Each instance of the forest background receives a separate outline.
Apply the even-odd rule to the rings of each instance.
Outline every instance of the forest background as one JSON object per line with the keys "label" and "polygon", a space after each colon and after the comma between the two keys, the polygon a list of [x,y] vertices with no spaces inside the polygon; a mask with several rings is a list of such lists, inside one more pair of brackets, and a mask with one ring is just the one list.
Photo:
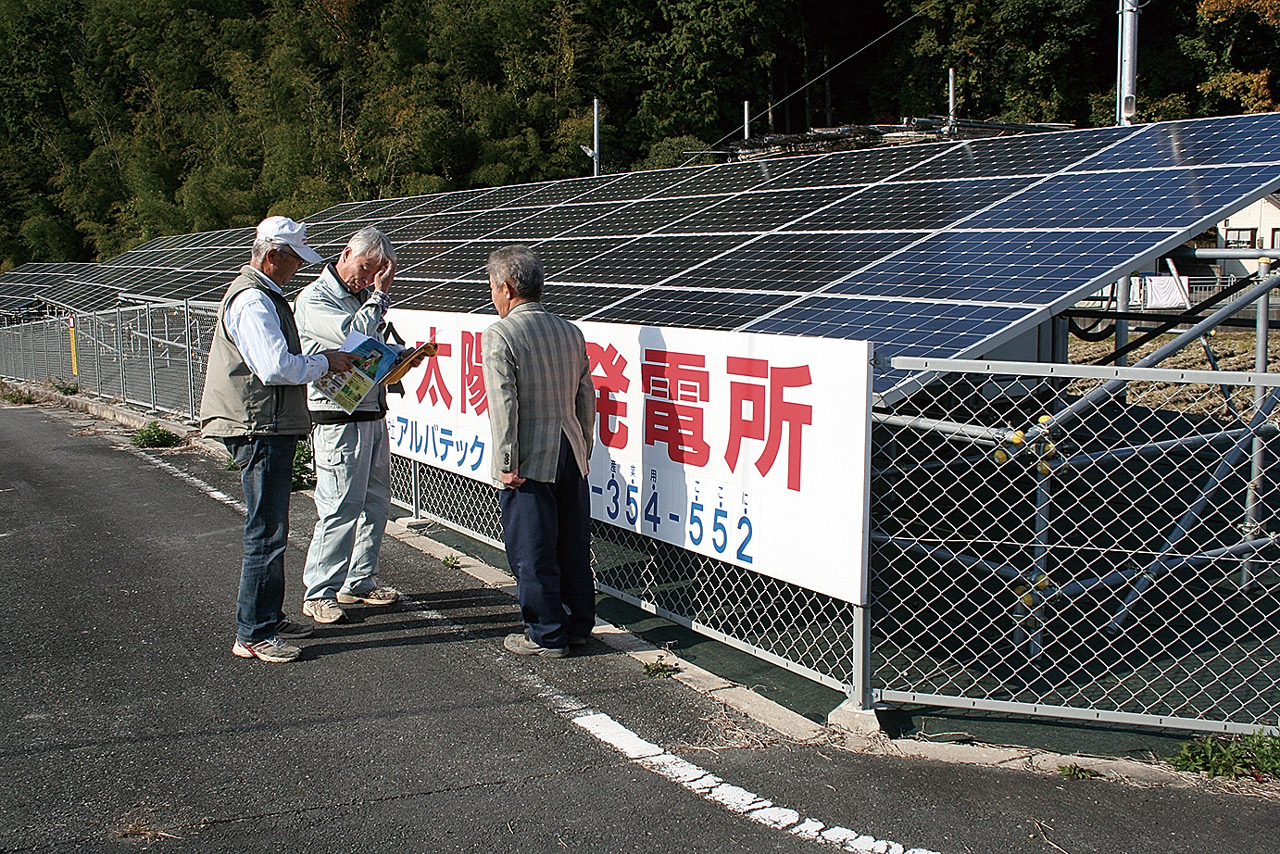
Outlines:
{"label": "forest background", "polygon": [[[156,236],[250,225],[269,213],[303,217],[334,203],[586,175],[592,164],[578,146],[592,142],[592,98],[601,99],[603,172],[677,165],[692,151],[741,134],[743,100],[752,103],[754,135],[945,114],[947,67],[958,69],[958,114],[966,118],[1101,126],[1114,123],[1117,0],[190,0],[0,0],[0,272],[27,261],[105,260]],[[1142,9],[1139,28],[1138,122],[1275,110],[1280,96],[1280,0],[1150,0]],[[799,92],[803,84],[839,62],[837,70]]]}

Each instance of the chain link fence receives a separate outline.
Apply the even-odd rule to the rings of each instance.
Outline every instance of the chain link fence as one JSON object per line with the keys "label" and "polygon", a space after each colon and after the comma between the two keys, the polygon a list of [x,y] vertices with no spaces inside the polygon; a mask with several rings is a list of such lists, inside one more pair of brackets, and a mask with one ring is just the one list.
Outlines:
{"label": "chain link fence", "polygon": [[[895,359],[891,370],[935,372],[938,378],[900,404],[877,412],[872,437],[870,616],[854,605],[600,522],[593,523],[593,560],[600,589],[859,698],[1220,731],[1275,728],[1280,707],[1280,545],[1274,531],[1280,491],[1267,480],[1276,457],[1280,376],[906,360]],[[71,365],[71,330],[63,319],[0,328],[0,373],[11,380],[79,382],[79,391],[195,422],[217,306],[209,304],[170,304],[79,316],[75,330],[78,378]],[[406,458],[392,457],[393,496],[397,504],[492,544],[502,545],[496,491],[485,484]],[[832,555],[833,565],[848,565],[848,555]]]}
{"label": "chain link fence", "polygon": [[74,328],[65,317],[0,328],[0,370],[5,378],[40,383],[55,381],[63,387],[78,386],[79,391],[193,422],[198,418],[198,409],[217,306],[212,304],[179,303],[154,305],[76,316]]}
{"label": "chain link fence", "polygon": [[[1280,543],[1273,532],[1279,489],[1267,480],[1278,448],[1275,407],[1280,379],[1274,375],[931,362],[929,368],[947,373],[876,422],[871,482],[873,686],[880,699],[1224,731],[1275,727],[1280,709]],[[894,368],[921,369],[925,363],[894,359]]]}

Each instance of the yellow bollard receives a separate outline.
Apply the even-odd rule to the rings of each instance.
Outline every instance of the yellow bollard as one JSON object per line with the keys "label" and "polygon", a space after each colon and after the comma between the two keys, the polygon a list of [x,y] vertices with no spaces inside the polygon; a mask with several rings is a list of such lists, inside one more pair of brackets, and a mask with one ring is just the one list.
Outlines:
{"label": "yellow bollard", "polygon": [[78,377],[78,357],[76,337],[76,328],[74,315],[68,317],[69,332],[70,350],[72,373]]}

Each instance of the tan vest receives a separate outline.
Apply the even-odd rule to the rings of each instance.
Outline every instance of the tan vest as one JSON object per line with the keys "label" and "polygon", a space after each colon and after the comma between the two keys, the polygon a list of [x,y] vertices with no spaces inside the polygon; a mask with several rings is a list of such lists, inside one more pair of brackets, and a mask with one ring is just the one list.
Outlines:
{"label": "tan vest", "polygon": [[264,284],[253,269],[246,266],[230,285],[219,308],[218,320],[211,342],[200,414],[203,435],[214,437],[238,437],[250,435],[307,435],[312,428],[306,402],[306,385],[265,385],[252,373],[235,343],[226,331],[225,316],[231,301],[244,290],[255,287],[269,296],[276,308],[289,353],[300,354],[302,350],[294,317],[287,301]]}

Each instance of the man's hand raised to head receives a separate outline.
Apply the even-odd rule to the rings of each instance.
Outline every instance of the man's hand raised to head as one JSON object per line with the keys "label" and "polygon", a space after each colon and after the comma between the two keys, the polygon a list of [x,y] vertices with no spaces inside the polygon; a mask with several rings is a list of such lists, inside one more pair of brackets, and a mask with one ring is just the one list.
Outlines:
{"label": "man's hand raised to head", "polygon": [[388,259],[385,264],[375,275],[372,287],[376,290],[384,293],[389,293],[390,288],[393,283],[396,266],[394,259]]}

